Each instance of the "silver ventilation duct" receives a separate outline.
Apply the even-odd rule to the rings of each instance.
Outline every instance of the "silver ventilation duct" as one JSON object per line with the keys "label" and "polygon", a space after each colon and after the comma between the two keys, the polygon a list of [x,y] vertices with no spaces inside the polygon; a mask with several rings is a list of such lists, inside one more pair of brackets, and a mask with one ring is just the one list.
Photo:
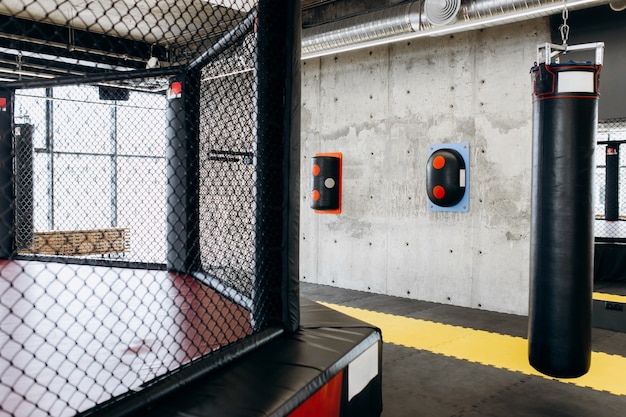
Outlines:
{"label": "silver ventilation duct", "polygon": [[626,0],[614,0],[610,2],[610,6],[612,10],[617,11],[622,11],[626,9]]}
{"label": "silver ventilation duct", "polygon": [[302,34],[302,54],[327,50],[353,44],[418,31],[420,26],[420,2],[402,4],[381,10],[360,15],[346,19],[305,29]]}
{"label": "silver ventilation duct", "polygon": [[424,0],[424,5],[423,7],[425,20],[435,26],[445,25],[450,24],[456,21],[457,15],[461,5],[461,0]]}
{"label": "silver ventilation duct", "polygon": [[[422,0],[398,5],[386,9],[357,16],[326,24],[304,29],[302,35],[302,55],[304,59],[411,39],[426,36],[437,36],[511,23],[560,13],[566,5],[569,10],[586,8],[609,3],[608,0],[474,0],[463,1],[458,0],[460,7],[455,7],[456,0]],[[431,19],[426,12],[428,8],[442,12],[452,10],[456,15],[438,22],[436,18],[437,14],[430,13]]]}

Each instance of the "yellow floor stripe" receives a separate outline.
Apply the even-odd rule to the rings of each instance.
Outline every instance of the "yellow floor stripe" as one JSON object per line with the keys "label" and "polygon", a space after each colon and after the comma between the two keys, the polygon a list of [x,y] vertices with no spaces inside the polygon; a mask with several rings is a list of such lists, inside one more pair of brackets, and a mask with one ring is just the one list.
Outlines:
{"label": "yellow floor stripe", "polygon": [[593,299],[595,300],[611,302],[623,303],[626,304],[626,296],[622,295],[611,294],[598,292],[594,292],[593,295]]}
{"label": "yellow floor stripe", "polygon": [[[434,322],[327,303],[319,302],[328,307],[371,324],[381,329],[384,341],[390,343],[456,358],[511,371],[553,379],[538,372],[529,365],[527,357],[527,339]],[[626,357],[599,352],[592,352],[591,370],[582,377],[570,379],[556,379],[562,382],[607,392],[617,395],[626,395],[626,383],[623,378],[626,373]]]}

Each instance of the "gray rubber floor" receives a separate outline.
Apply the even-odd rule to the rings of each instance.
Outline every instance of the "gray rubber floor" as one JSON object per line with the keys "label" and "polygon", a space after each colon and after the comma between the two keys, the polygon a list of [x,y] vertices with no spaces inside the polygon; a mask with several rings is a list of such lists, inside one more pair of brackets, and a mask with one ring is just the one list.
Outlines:
{"label": "gray rubber floor", "polygon": [[[545,378],[519,373],[446,357],[426,351],[412,349],[384,342],[383,351],[383,417],[421,416],[432,417],[476,417],[481,416],[510,417],[533,416],[568,417],[626,417],[626,397]],[[485,330],[507,335],[526,337],[527,329],[527,317],[510,315],[393,297],[306,283],[301,283],[301,295],[312,300],[327,302],[410,317]],[[593,350],[619,355],[626,356],[626,333],[593,329]],[[626,368],[623,377],[613,382],[624,387],[626,383]]]}

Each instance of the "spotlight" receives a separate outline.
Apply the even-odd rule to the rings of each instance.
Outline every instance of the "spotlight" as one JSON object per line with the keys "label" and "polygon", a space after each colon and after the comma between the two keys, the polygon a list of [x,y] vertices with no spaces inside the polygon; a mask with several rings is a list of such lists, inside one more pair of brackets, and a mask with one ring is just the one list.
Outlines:
{"label": "spotlight", "polygon": [[151,56],[148,60],[146,64],[146,69],[158,68],[160,67],[160,63],[158,59],[158,58]]}

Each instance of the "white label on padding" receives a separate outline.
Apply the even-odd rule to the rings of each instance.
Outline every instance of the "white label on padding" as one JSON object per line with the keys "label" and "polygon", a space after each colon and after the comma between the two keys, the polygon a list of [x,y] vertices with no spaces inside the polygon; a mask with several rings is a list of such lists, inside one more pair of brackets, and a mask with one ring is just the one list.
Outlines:
{"label": "white label on padding", "polygon": [[378,365],[379,356],[378,351],[379,347],[378,343],[371,346],[348,365],[348,401],[361,392],[369,383],[373,379],[378,375],[379,363]]}
{"label": "white label on padding", "polygon": [[465,187],[466,185],[466,171],[465,169],[461,169],[460,171],[459,169],[459,186],[461,187]]}
{"label": "white label on padding", "polygon": [[594,93],[595,91],[594,72],[584,71],[569,71],[558,73],[557,93],[577,92],[582,93]]}

